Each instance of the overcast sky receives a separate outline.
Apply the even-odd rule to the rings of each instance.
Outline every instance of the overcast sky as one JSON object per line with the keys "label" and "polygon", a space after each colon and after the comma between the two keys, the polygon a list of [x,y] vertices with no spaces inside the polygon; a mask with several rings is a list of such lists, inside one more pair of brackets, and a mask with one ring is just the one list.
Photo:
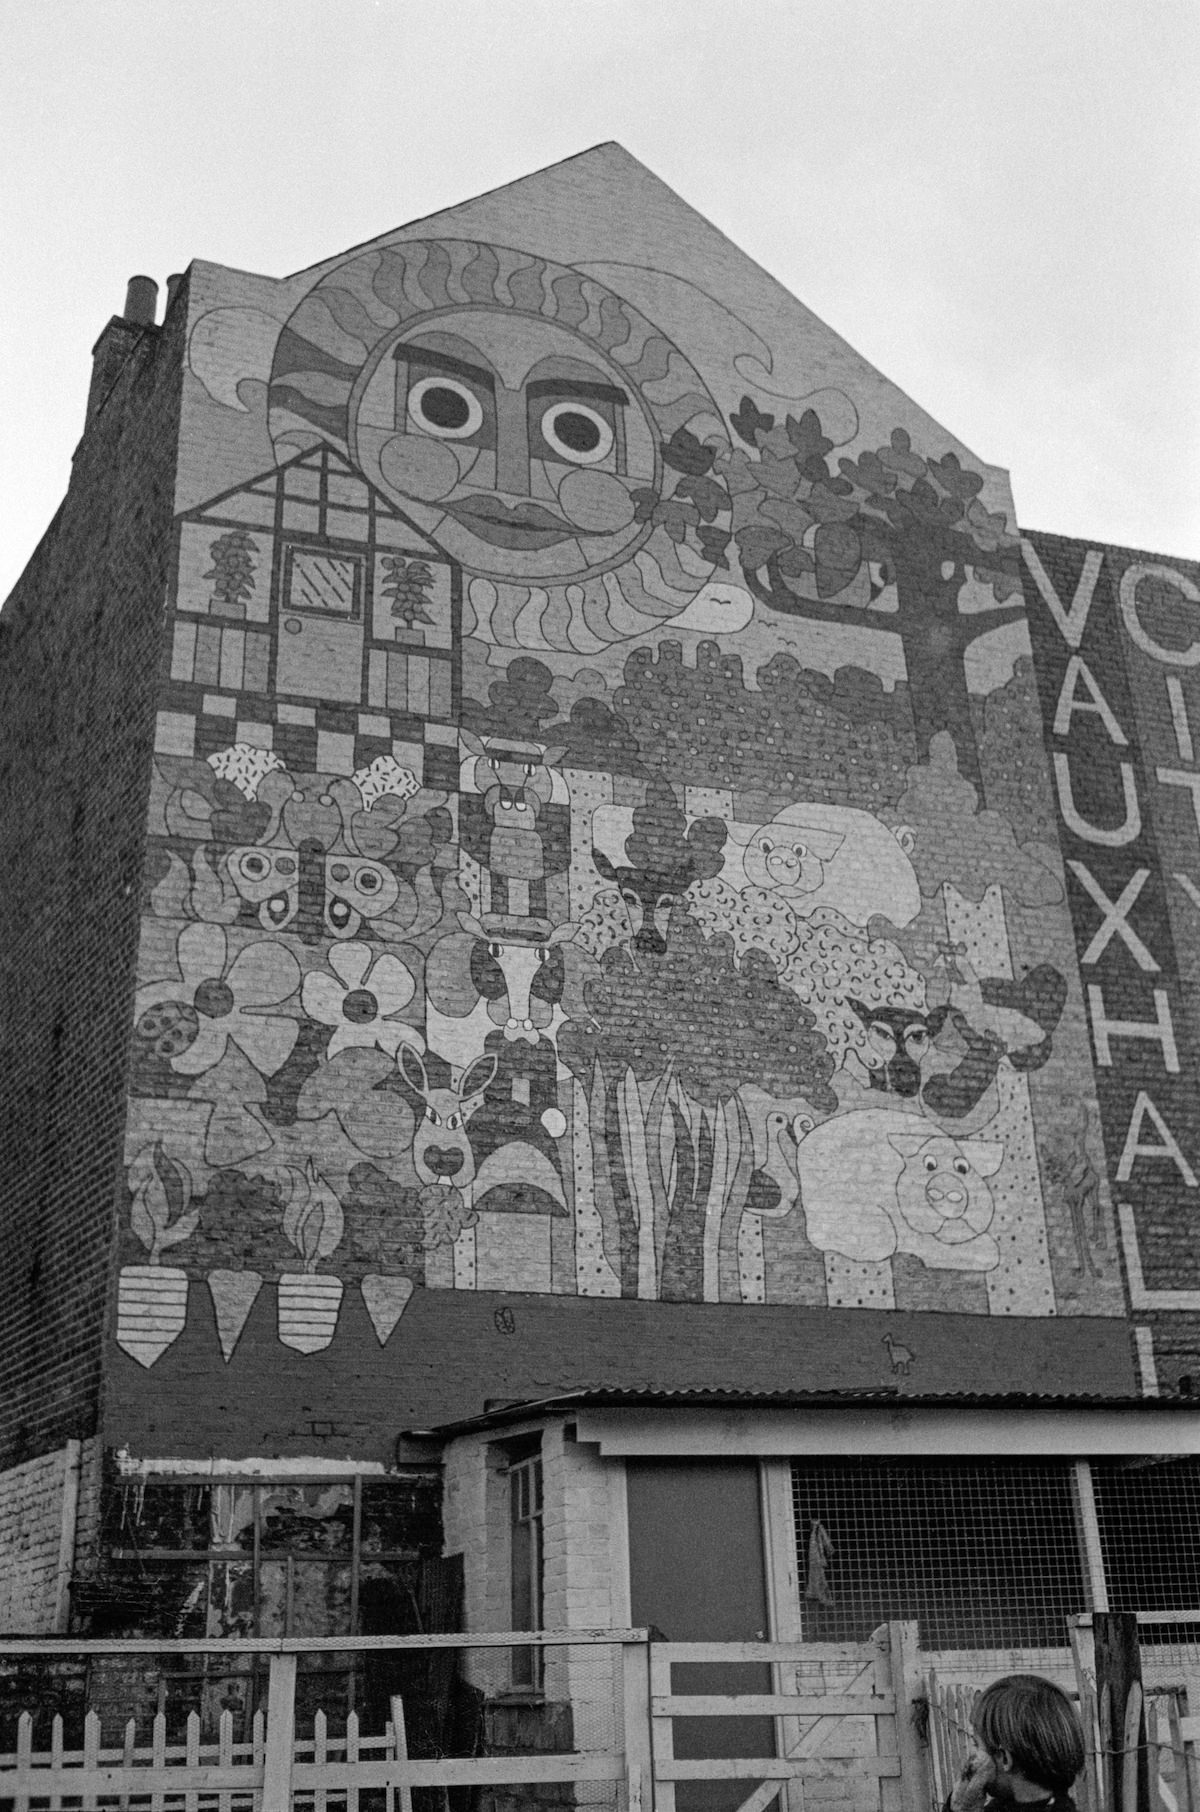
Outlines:
{"label": "overcast sky", "polygon": [[163,280],[195,257],[279,276],[612,137],[620,140],[983,458],[1010,468],[1022,526],[1200,558],[1200,0],[505,0],[0,0],[3,278],[0,282],[0,389],[5,419],[0,598],[7,594],[58,506],[82,423],[93,343],[136,272]]}

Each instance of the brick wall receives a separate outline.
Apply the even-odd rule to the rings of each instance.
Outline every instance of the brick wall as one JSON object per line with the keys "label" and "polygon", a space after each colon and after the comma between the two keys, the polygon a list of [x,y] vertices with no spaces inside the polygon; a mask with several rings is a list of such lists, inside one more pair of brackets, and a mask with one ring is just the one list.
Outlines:
{"label": "brick wall", "polygon": [[92,1431],[96,1417],[114,1178],[123,1120],[123,1088],[153,715],[153,682],[166,580],[185,309],[181,301],[163,329],[135,330],[112,322],[100,351],[126,350],[109,364],[74,464],[67,497],[0,617],[0,1018],[6,1030],[0,1061],[0,1098],[6,1102],[0,1148],[0,1231],[8,1257],[0,1277],[0,1463],[14,1463]]}
{"label": "brick wall", "polygon": [[[626,1584],[614,1578],[610,1509],[610,1470],[593,1447],[578,1444],[564,1424],[542,1430],[543,1496],[543,1628],[608,1628],[619,1622]],[[464,1558],[465,1626],[475,1631],[511,1628],[509,1584],[510,1540],[505,1441],[481,1434],[451,1442],[445,1457],[443,1514],[447,1552],[461,1552]],[[547,1651],[544,1694],[550,1706],[570,1703],[575,1745],[601,1750],[618,1742],[621,1665],[619,1646],[582,1644]],[[509,1652],[478,1650],[468,1654],[467,1671],[472,1683],[491,1697],[504,1694],[509,1686]],[[597,1788],[580,1785],[581,1804],[602,1795]]]}
{"label": "brick wall", "polygon": [[71,1441],[63,1447],[44,1454],[0,1474],[0,1630],[10,1634],[47,1635],[65,1627],[65,1567],[69,1566],[74,1524],[81,1444]]}

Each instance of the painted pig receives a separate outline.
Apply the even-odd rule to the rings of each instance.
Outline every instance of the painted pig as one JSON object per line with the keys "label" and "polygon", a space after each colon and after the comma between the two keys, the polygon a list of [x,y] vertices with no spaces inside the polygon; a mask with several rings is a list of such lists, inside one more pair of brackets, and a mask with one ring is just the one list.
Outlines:
{"label": "painted pig", "polygon": [[800,1121],[796,1160],[809,1240],[819,1249],[859,1261],[878,1261],[906,1251],[933,1268],[986,1272],[999,1262],[998,1248],[988,1229],[995,1209],[987,1178],[998,1172],[1005,1147],[987,1139],[954,1139],[925,1118],[894,1109],[857,1109],[806,1130]]}

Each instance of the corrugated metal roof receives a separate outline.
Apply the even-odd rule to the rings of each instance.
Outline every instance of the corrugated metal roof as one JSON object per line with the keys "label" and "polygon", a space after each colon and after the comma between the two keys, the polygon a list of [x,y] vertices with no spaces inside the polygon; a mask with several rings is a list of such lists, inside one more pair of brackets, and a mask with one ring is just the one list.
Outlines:
{"label": "corrugated metal roof", "polygon": [[916,1393],[898,1386],[798,1393],[794,1391],[698,1388],[663,1389],[649,1384],[643,1387],[584,1386],[556,1395],[491,1403],[480,1415],[406,1433],[413,1438],[445,1438],[541,1414],[562,1414],[574,1409],[634,1408],[687,1409],[709,1408],[834,1409],[873,1405],[917,1409],[1028,1409],[1049,1411],[1060,1408],[1172,1413],[1200,1411],[1200,1399],[1184,1395],[1140,1397],[1079,1393]]}

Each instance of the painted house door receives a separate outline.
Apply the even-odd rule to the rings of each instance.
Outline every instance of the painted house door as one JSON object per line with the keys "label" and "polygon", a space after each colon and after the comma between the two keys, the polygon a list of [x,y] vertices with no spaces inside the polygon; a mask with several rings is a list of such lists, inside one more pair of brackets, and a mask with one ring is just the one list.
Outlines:
{"label": "painted house door", "polygon": [[353,552],[294,545],[285,550],[276,623],[276,691],[282,695],[358,704],[363,692],[365,562]]}
{"label": "painted house door", "polygon": [[[653,1626],[669,1641],[754,1641],[770,1639],[759,1471],[756,1462],[686,1461],[630,1461],[626,1464],[632,1625]],[[774,1754],[774,1726],[771,1718],[702,1719],[674,1721],[675,1754],[682,1758]],[[772,1691],[770,1667],[689,1664],[674,1666],[672,1688],[675,1693],[739,1693]],[[749,1796],[751,1782],[679,1782],[675,1798],[680,1812],[727,1812]]]}

